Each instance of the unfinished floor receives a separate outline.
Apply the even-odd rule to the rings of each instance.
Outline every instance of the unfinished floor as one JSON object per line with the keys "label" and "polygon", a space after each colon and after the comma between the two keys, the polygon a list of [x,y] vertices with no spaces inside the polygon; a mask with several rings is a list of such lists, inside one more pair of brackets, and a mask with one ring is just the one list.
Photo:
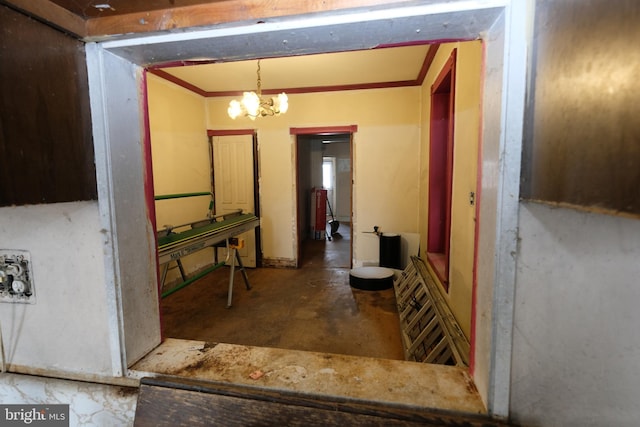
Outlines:
{"label": "unfinished floor", "polygon": [[353,402],[374,402],[385,405],[400,405],[404,408],[428,408],[458,414],[486,414],[486,410],[466,368],[404,361],[398,314],[393,289],[382,291],[353,290],[349,285],[350,242],[348,227],[340,226],[340,233],[331,241],[308,241],[304,246],[302,265],[300,269],[247,269],[253,290],[245,291],[241,276],[237,274],[232,308],[226,309],[229,269],[221,269],[162,300],[163,342],[129,369],[129,376],[136,378],[163,376],[194,379],[204,387],[209,383],[239,385],[285,393],[302,393],[305,397],[321,396]]}
{"label": "unfinished floor", "polygon": [[247,270],[252,289],[247,292],[241,274],[236,274],[232,308],[226,309],[229,268],[222,268],[187,287],[163,299],[162,306],[163,337],[220,343],[224,343],[400,360],[404,359],[397,311],[393,289],[381,291],[365,291],[349,287],[350,253],[350,229],[343,224],[332,240],[308,240],[304,243],[301,266],[297,269],[260,268]]}

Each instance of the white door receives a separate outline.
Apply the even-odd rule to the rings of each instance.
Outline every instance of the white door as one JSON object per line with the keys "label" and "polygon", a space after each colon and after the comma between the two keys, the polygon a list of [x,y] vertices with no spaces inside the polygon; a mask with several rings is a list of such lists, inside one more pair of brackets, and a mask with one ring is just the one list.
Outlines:
{"label": "white door", "polygon": [[[255,213],[254,198],[254,169],[253,146],[253,135],[230,135],[213,137],[213,141],[215,209],[216,215],[227,213],[235,210],[242,209],[243,213]],[[244,240],[244,247],[239,251],[244,267],[256,267],[256,255],[255,229],[242,234],[238,237]],[[226,256],[225,249],[218,255]]]}

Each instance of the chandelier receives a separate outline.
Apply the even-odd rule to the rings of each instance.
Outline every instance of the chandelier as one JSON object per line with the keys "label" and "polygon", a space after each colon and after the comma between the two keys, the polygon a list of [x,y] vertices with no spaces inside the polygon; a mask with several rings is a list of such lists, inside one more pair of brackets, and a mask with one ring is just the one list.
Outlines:
{"label": "chandelier", "polygon": [[232,100],[229,105],[228,110],[228,115],[233,119],[242,116],[248,117],[254,121],[257,117],[274,116],[286,113],[288,109],[288,96],[283,92],[274,97],[266,99],[262,98],[261,91],[260,60],[258,60],[257,67],[257,92],[244,92],[241,100]]}

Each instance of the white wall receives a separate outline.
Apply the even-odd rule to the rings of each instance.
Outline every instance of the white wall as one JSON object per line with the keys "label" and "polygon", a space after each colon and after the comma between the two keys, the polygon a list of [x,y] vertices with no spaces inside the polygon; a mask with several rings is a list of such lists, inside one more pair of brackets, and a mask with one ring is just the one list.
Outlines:
{"label": "white wall", "polygon": [[513,358],[511,410],[515,421],[524,425],[567,426],[637,426],[640,419],[640,336],[638,332],[640,291],[640,220],[585,212],[533,203],[522,203],[520,218],[520,249],[518,258]]}
{"label": "white wall", "polygon": [[16,249],[30,251],[32,274],[36,300],[35,304],[0,303],[0,325],[7,365],[14,369],[27,370],[45,370],[61,373],[78,373],[110,376],[112,363],[110,356],[108,320],[106,304],[105,270],[102,246],[102,237],[97,202],[77,202],[16,207],[0,208],[0,229],[2,249]]}
{"label": "white wall", "polygon": [[333,212],[337,220],[347,223],[350,223],[351,211],[351,169],[350,146],[349,142],[341,142],[337,143],[325,144],[324,156],[336,157],[335,173],[336,177],[335,190],[335,206],[332,206]]}

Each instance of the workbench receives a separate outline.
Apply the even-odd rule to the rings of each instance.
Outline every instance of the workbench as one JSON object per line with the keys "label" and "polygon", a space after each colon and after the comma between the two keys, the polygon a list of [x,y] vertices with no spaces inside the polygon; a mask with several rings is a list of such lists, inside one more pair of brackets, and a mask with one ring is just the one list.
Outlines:
{"label": "workbench", "polygon": [[[259,218],[253,214],[238,211],[175,227],[168,226],[164,229],[158,231],[158,261],[162,268],[161,284],[164,284],[170,262],[175,261],[180,269],[183,282],[162,294],[162,298],[168,296],[230,262],[231,269],[230,274],[227,306],[231,308],[235,267],[237,262],[243,275],[247,289],[251,289],[248,279],[237,250],[239,246],[236,237],[259,226]],[[228,250],[227,260],[218,263],[215,257],[213,265],[200,272],[192,278],[187,279],[180,261],[181,258],[206,248],[220,246],[224,243]],[[191,227],[183,231],[176,232],[175,229],[187,227]]]}

